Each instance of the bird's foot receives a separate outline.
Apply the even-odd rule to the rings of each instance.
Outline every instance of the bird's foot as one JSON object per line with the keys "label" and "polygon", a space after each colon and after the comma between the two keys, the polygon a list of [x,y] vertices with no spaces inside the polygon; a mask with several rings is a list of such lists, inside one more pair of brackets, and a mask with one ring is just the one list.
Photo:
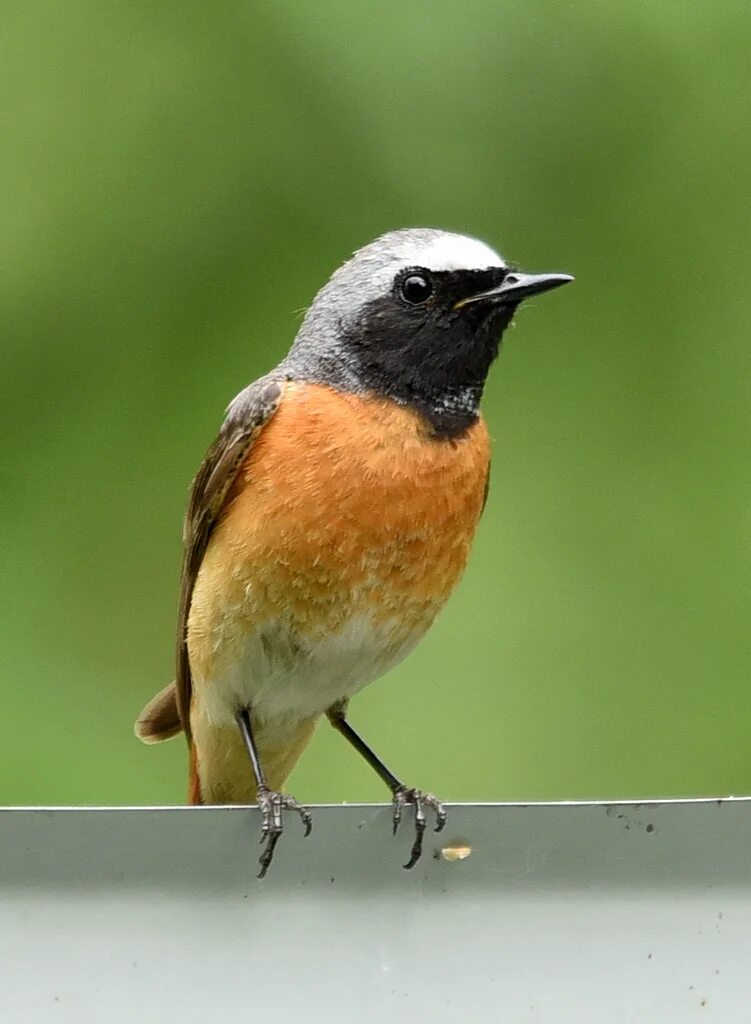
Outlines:
{"label": "bird's foot", "polygon": [[265,789],[258,792],[258,806],[262,816],[261,841],[264,847],[259,860],[261,867],[258,878],[264,877],[272,861],[276,845],[283,832],[283,810],[295,811],[300,817],[303,824],[305,838],[311,833],[313,820],[310,811],[292,797],[272,790]]}
{"label": "bird's foot", "polygon": [[425,811],[429,806],[434,811],[436,820],[435,832],[439,832],[445,827],[447,816],[443,805],[433,794],[425,793],[418,789],[401,786],[394,791],[392,800],[393,812],[393,834],[396,834],[402,819],[404,805],[413,805],[415,809],[415,837],[408,862],[404,865],[404,869],[411,869],[422,856],[423,838],[427,823]]}

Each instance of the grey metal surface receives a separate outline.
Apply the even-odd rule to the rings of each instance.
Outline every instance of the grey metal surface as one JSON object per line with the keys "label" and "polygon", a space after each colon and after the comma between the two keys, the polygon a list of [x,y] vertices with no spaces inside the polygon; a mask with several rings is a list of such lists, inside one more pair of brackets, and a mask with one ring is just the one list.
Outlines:
{"label": "grey metal surface", "polygon": [[[381,806],[316,807],[313,835],[303,843],[299,822],[292,819],[267,880],[256,881],[258,813],[241,808],[0,809],[0,1022],[187,1022],[255,1020],[269,1010],[275,1022],[404,1021],[636,1024],[696,1021],[751,1022],[751,799],[630,804],[453,805],[445,834],[429,837],[427,855],[411,873],[401,870],[411,840],[407,828],[396,840],[390,834],[388,810]],[[440,849],[470,844],[471,856],[453,863],[442,858]]]}

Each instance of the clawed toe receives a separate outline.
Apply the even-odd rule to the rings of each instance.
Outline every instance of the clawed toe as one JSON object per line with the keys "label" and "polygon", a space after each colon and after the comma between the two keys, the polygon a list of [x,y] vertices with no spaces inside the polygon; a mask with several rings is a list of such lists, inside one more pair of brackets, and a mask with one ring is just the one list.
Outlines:
{"label": "clawed toe", "polygon": [[394,791],[392,802],[393,808],[392,822],[393,826],[393,834],[396,834],[402,819],[404,806],[409,804],[415,807],[414,823],[415,827],[415,837],[408,861],[404,865],[404,869],[411,869],[421,857],[423,846],[423,839],[427,824],[425,810],[429,807],[434,811],[436,820],[435,831],[440,832],[446,824],[446,811],[441,802],[433,795],[414,788],[400,787]]}
{"label": "clawed toe", "polygon": [[283,832],[283,810],[295,811],[300,817],[303,824],[305,838],[310,834],[312,827],[312,816],[309,810],[301,805],[293,797],[274,791],[267,790],[258,792],[258,805],[262,815],[262,821],[260,842],[264,847],[259,860],[261,868],[258,877],[263,879],[272,861],[275,849],[279,839]]}

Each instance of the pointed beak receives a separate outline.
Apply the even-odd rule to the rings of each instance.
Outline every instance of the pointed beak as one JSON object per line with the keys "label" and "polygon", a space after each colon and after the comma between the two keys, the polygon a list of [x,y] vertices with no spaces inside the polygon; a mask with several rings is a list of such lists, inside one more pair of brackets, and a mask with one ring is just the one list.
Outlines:
{"label": "pointed beak", "polygon": [[488,302],[500,304],[517,303],[529,297],[557,288],[574,280],[572,276],[564,274],[526,274],[511,270],[497,287],[462,299],[455,304],[454,310],[458,310],[467,305],[479,302]]}

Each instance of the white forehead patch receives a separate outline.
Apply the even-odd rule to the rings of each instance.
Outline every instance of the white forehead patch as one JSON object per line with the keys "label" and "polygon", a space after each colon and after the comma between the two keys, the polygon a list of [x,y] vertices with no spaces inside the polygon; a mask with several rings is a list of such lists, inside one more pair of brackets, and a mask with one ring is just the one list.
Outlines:
{"label": "white forehead patch", "polygon": [[505,263],[500,255],[484,242],[467,236],[436,229],[399,229],[381,236],[355,253],[331,280],[343,279],[354,285],[363,301],[390,289],[397,274],[408,267],[419,267],[436,272],[449,272],[504,267]]}
{"label": "white forehead patch", "polygon": [[[422,236],[412,237],[412,232],[404,232],[404,240],[399,239],[399,233],[394,233],[394,255],[406,265],[420,266],[436,272],[449,272],[463,270],[475,270],[504,267],[504,262],[500,255],[485,243],[477,239],[459,234],[435,231]],[[390,237],[385,235],[384,241]]]}
{"label": "white forehead patch", "polygon": [[303,325],[302,334],[312,330],[325,334],[337,335],[348,318],[357,316],[364,305],[389,293],[398,274],[409,267],[419,267],[436,272],[449,272],[506,267],[503,258],[484,242],[464,235],[436,229],[417,228],[397,230],[383,235],[359,250],[335,272],[311,305]]}

